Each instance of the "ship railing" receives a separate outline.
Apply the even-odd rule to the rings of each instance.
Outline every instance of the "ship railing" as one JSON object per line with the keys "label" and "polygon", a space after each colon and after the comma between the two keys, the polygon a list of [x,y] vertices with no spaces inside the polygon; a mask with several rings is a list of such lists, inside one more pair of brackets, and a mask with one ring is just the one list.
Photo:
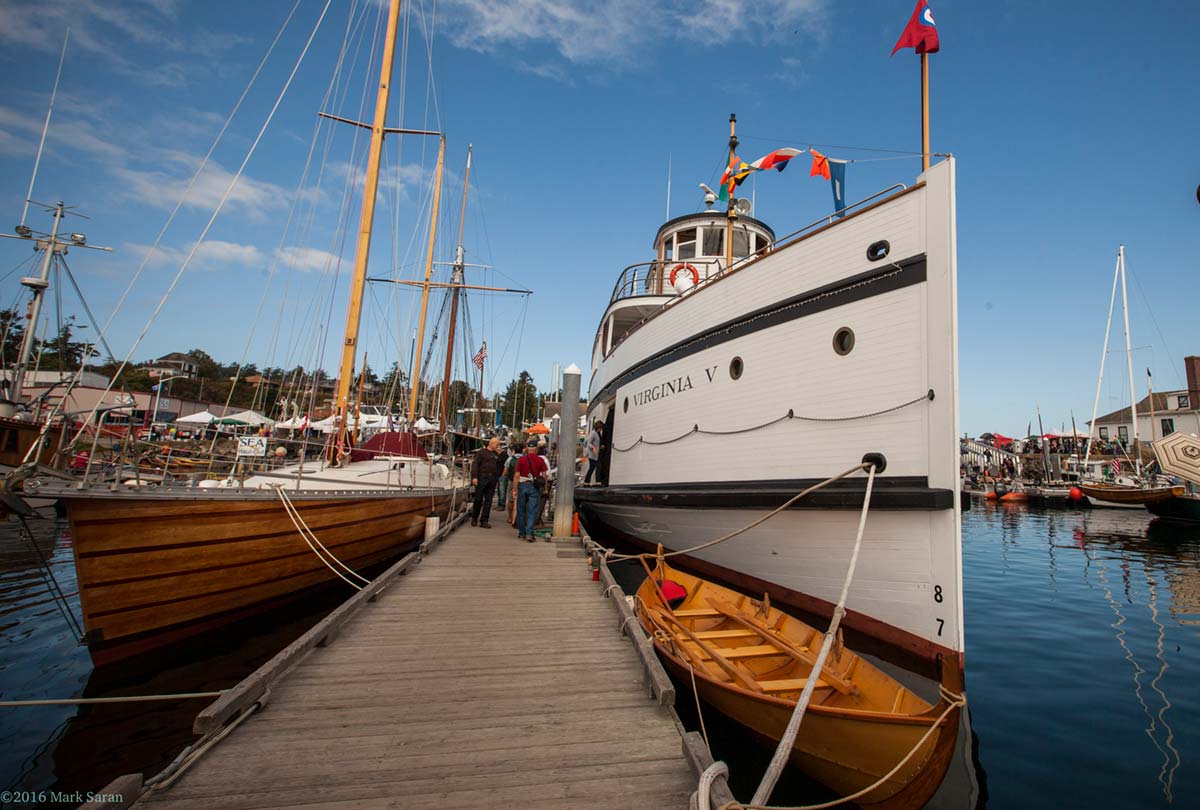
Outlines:
{"label": "ship railing", "polygon": [[759,251],[756,255],[763,255],[814,230],[831,225],[838,219],[853,211],[895,192],[907,190],[907,184],[897,183],[855,202],[833,213],[815,220],[799,229],[776,239],[775,243]]}
{"label": "ship railing", "polygon": [[[722,270],[720,259],[710,257],[672,260],[654,260],[630,265],[624,269],[616,283],[610,300],[610,304],[620,300],[637,297],[677,294],[663,276],[669,276],[671,269],[680,264],[696,267],[700,283],[719,274]],[[661,287],[657,281],[663,279]]]}

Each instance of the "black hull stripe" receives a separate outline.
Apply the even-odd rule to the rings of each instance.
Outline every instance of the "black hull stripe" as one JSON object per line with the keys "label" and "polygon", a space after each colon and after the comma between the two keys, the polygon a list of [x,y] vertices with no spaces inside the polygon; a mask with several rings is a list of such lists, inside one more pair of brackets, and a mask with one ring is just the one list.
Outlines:
{"label": "black hull stripe", "polygon": [[665,366],[715,346],[797,319],[914,285],[926,281],[926,256],[922,254],[892,263],[804,292],[743,315],[680,341],[624,372],[607,384],[592,400],[593,404],[601,402],[614,394],[618,388]]}
{"label": "black hull stripe", "polygon": [[[697,509],[776,508],[801,491],[818,483],[823,479],[780,480],[651,484],[599,487],[580,487],[575,490],[576,505],[629,505]],[[955,494],[951,489],[929,488],[927,478],[916,476],[876,477],[871,498],[871,507],[875,509],[918,510],[945,510],[954,508]],[[865,495],[865,480],[843,480],[809,495],[792,505],[790,509],[860,509]]]}

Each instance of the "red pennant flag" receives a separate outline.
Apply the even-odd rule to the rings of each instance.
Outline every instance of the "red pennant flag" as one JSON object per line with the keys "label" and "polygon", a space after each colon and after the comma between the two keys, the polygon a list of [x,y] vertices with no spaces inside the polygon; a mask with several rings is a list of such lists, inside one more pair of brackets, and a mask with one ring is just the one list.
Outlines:
{"label": "red pennant flag", "polygon": [[893,56],[900,48],[913,47],[918,54],[927,53],[933,53],[939,51],[939,39],[932,13],[928,5],[928,0],[918,0],[914,11],[903,32],[892,51]]}
{"label": "red pennant flag", "polygon": [[820,176],[828,180],[831,179],[831,175],[828,158],[819,152],[815,148],[810,150],[813,157],[812,166],[810,172],[810,176]]}

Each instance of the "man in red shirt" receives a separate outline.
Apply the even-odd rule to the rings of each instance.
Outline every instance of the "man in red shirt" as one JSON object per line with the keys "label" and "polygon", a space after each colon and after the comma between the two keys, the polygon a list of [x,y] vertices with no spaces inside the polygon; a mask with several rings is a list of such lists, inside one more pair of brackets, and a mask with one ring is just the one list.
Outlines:
{"label": "man in red shirt", "polygon": [[541,492],[545,485],[548,468],[546,461],[537,453],[538,443],[536,439],[532,439],[526,444],[525,452],[516,463],[517,498],[516,503],[518,539],[534,542],[533,530],[539,511]]}

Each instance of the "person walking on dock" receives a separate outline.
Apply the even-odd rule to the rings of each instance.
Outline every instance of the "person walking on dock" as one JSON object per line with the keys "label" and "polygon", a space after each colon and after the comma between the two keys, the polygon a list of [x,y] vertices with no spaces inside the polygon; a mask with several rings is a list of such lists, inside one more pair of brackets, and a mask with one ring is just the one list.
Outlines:
{"label": "person walking on dock", "polygon": [[594,425],[585,442],[584,455],[588,462],[588,466],[584,480],[584,484],[590,484],[592,476],[597,470],[599,462],[602,434],[604,424],[603,420],[597,420]]}
{"label": "person walking on dock", "polygon": [[507,448],[501,457],[502,463],[502,472],[500,482],[497,488],[497,502],[500,509],[506,509],[510,494],[516,463],[520,455],[520,450],[518,446],[514,445]]}
{"label": "person walking on dock", "polygon": [[501,471],[502,460],[499,452],[500,440],[493,436],[485,447],[476,452],[472,463],[471,474],[472,483],[475,488],[474,498],[472,507],[471,526],[480,525],[484,528],[490,528],[489,520],[493,497]]}
{"label": "person walking on dock", "polygon": [[525,454],[521,456],[516,465],[518,487],[516,504],[518,539],[534,542],[533,532],[540,505],[541,490],[545,485],[548,468],[546,462],[538,453],[538,443],[536,439],[531,439],[526,446]]}

